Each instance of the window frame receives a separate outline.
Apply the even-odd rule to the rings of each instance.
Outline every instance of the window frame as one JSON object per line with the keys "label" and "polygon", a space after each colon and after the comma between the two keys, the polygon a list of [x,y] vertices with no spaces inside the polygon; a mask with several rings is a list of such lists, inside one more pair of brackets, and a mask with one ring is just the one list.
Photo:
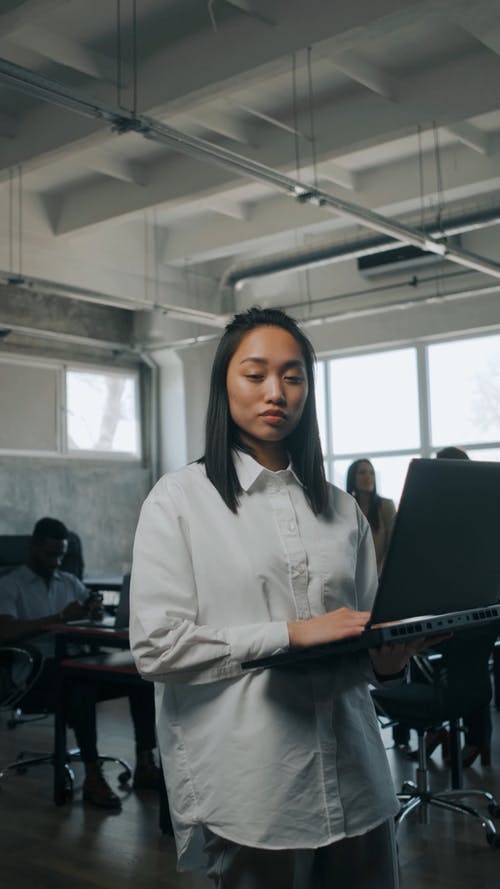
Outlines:
{"label": "window frame", "polygon": [[[61,412],[64,417],[62,436],[64,457],[71,460],[80,459],[90,460],[95,459],[101,461],[113,460],[123,462],[141,462],[143,455],[143,437],[140,375],[138,369],[114,367],[78,362],[64,362],[63,369],[63,381],[61,401]],[[69,449],[68,444],[68,429],[67,418],[68,414],[67,395],[67,371],[79,371],[86,372],[113,375],[129,375],[133,378],[137,413],[138,431],[136,452],[104,451],[89,449]]]}
{"label": "window frame", "polygon": [[[56,450],[0,448],[0,456],[22,458],[39,458],[51,460],[78,460],[102,462],[108,461],[123,462],[138,464],[142,462],[144,450],[144,430],[143,426],[144,408],[140,372],[140,368],[102,365],[77,361],[59,361],[54,359],[32,356],[18,355],[6,352],[0,356],[0,366],[18,364],[26,367],[51,369],[57,371],[55,376],[56,420]],[[133,376],[137,410],[138,434],[138,448],[137,453],[89,450],[69,450],[67,440],[67,415],[66,374],[68,370],[79,370],[107,374],[128,375]]]}
{"label": "window frame", "polygon": [[[334,477],[334,465],[336,461],[353,461],[367,456],[375,462],[378,458],[413,456],[428,458],[435,456],[437,449],[432,445],[431,434],[429,357],[429,347],[446,343],[456,343],[473,339],[486,338],[499,335],[500,328],[496,326],[485,331],[470,331],[458,335],[454,333],[446,336],[410,339],[386,345],[323,352],[318,355],[318,364],[317,373],[323,375],[323,388],[325,400],[324,411],[326,430],[325,450],[323,457],[328,480],[332,481]],[[332,419],[329,363],[342,358],[373,355],[391,352],[407,348],[414,349],[416,354],[418,425],[420,436],[420,447],[379,450],[368,453],[364,452],[335,452],[333,448],[332,433]],[[490,440],[486,442],[450,442],[464,448],[469,454],[474,451],[478,455],[483,450],[500,449],[500,441]]]}

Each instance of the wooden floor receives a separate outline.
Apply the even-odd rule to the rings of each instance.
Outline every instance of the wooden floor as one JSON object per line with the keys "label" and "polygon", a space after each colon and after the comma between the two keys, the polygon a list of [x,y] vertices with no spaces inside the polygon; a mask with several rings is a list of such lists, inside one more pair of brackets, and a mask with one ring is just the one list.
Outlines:
{"label": "wooden floor", "polygon": [[[161,834],[158,828],[158,806],[155,794],[150,792],[119,791],[124,798],[121,814],[107,814],[81,804],[82,767],[78,765],[74,801],[58,809],[51,801],[51,768],[42,765],[21,776],[11,772],[0,781],[0,889],[133,889],[208,889],[210,884],[199,874],[177,874],[173,840]],[[417,814],[412,813],[400,829],[398,839],[401,869],[401,889],[500,889],[500,851],[487,846],[481,827],[471,819],[433,809],[428,824],[420,824]],[[0,725],[0,765],[10,761],[22,750],[42,752],[50,750],[52,742],[51,719],[9,730],[4,719]],[[101,705],[99,725],[102,752],[112,752],[134,761],[130,725],[124,700]],[[500,801],[500,715],[495,710],[493,762],[497,767],[483,768],[479,765],[467,770],[466,785],[492,790]],[[389,757],[397,788],[403,778],[412,778],[416,766],[400,754],[389,749]],[[439,754],[434,753],[430,782],[435,787],[446,787],[448,774]],[[391,746],[390,732],[384,732],[385,745]],[[114,783],[113,767],[108,767],[108,778]],[[352,889],[332,884],[332,889]]]}

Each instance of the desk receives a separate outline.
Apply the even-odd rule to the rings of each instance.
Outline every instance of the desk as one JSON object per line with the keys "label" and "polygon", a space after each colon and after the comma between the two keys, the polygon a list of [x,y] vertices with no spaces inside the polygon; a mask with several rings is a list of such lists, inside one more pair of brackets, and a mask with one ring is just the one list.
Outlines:
{"label": "desk", "polygon": [[[66,749],[66,726],[64,702],[64,681],[69,677],[90,679],[97,682],[104,680],[113,682],[142,683],[146,681],[139,675],[129,648],[129,629],[118,629],[88,625],[64,624],[53,628],[55,639],[55,658],[60,667],[58,674],[57,701],[54,726],[54,779],[53,792],[55,805],[62,805],[66,800],[65,771]],[[71,642],[87,643],[118,649],[113,652],[100,653],[74,658],[67,658],[67,645]],[[173,833],[165,784],[162,779],[159,794],[159,828],[164,833]]]}
{"label": "desk", "polygon": [[92,592],[98,592],[102,590],[108,590],[121,591],[123,584],[123,576],[98,576],[94,577],[84,577],[82,583]]}
{"label": "desk", "polygon": [[[104,680],[112,682],[145,682],[138,673],[129,646],[128,630],[122,629],[118,630],[93,626],[78,626],[69,624],[55,626],[53,630],[55,638],[55,659],[59,666],[56,692],[57,698],[54,726],[54,802],[60,806],[66,801],[65,774],[66,742],[66,726],[64,700],[64,684],[67,677],[84,678],[97,682]],[[94,644],[119,649],[113,652],[93,654],[74,658],[67,657],[67,645],[73,642]]]}

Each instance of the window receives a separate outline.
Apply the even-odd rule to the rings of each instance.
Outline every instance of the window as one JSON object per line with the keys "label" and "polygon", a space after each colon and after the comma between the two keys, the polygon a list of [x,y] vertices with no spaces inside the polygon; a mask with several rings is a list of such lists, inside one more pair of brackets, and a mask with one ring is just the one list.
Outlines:
{"label": "window", "polygon": [[116,372],[68,369],[66,375],[67,446],[70,451],[88,451],[139,456],[139,437],[137,381],[134,374],[123,372]]}
{"label": "window", "polygon": [[338,359],[330,362],[331,430],[334,453],[345,453],[396,450],[419,447],[418,400],[415,348]]}
{"label": "window", "polygon": [[348,466],[355,458],[368,457],[375,466],[378,492],[398,503],[409,461],[415,457],[432,457],[442,446],[453,445],[464,448],[472,459],[500,461],[500,335],[496,334],[339,357],[319,362],[317,395],[320,432],[328,478],[344,489]]}
{"label": "window", "polygon": [[464,443],[488,443],[493,440],[500,441],[500,336],[474,338],[429,346],[428,350],[432,444],[436,449],[445,445],[451,440]]}
{"label": "window", "polygon": [[139,376],[136,370],[81,367],[69,367],[58,361],[15,357],[0,356],[0,407],[2,418],[0,433],[0,453],[16,455],[65,456],[136,459],[141,457],[141,434],[139,390]]}

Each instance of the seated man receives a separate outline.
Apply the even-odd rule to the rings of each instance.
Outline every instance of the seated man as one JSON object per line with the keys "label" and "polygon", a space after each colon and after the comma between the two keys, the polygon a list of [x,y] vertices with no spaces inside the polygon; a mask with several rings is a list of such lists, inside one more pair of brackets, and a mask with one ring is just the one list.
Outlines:
{"label": "seated man", "polygon": [[[36,523],[32,536],[30,557],[27,565],[18,568],[0,578],[0,643],[27,639],[41,651],[45,659],[42,674],[24,700],[36,705],[39,700],[49,706],[53,700],[55,669],[53,640],[47,631],[55,624],[88,616],[91,599],[86,588],[74,575],[58,570],[67,546],[67,529],[59,520],[45,517]],[[102,808],[119,809],[121,805],[119,797],[113,792],[101,773],[98,760],[96,722],[96,701],[109,697],[128,695],[135,736],[136,750],[136,763],[133,782],[135,788],[158,788],[160,781],[160,772],[154,761],[152,752],[156,744],[154,720],[153,686],[145,682],[144,687],[129,685],[125,682],[118,687],[100,689],[98,684],[74,679],[68,685],[66,708],[68,723],[73,728],[84,765],[85,777],[83,788],[83,799]]]}

